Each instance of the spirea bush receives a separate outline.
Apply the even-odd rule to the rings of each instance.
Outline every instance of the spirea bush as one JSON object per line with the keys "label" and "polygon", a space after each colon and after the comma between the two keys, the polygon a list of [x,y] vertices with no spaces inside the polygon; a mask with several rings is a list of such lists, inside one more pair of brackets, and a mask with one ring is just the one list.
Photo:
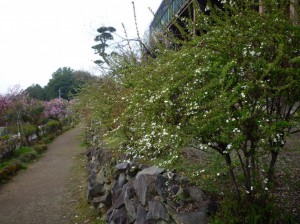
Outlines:
{"label": "spirea bush", "polygon": [[[180,149],[187,146],[214,151],[221,155],[231,181],[234,194],[229,197],[237,203],[228,210],[234,215],[233,223],[251,223],[255,220],[260,223],[271,222],[272,218],[269,208],[276,162],[279,154],[283,150],[287,137],[296,130],[299,122],[298,116],[300,93],[300,28],[292,24],[288,10],[289,1],[266,1],[264,14],[260,14],[254,9],[258,7],[256,1],[227,2],[222,0],[223,9],[216,8],[212,5],[207,6],[204,13],[197,9],[197,24],[187,19],[181,20],[186,25],[182,30],[182,39],[173,41],[175,48],[159,47],[156,59],[139,60],[121,63],[114,72],[118,74],[118,78],[112,79],[94,93],[94,89],[87,89],[81,100],[87,104],[85,112],[89,115],[89,121],[101,128],[102,137],[108,139],[119,138],[114,144],[131,159],[140,158],[147,160],[164,159],[163,165],[167,165],[175,161],[180,155]],[[194,36],[195,31],[201,35]]]}

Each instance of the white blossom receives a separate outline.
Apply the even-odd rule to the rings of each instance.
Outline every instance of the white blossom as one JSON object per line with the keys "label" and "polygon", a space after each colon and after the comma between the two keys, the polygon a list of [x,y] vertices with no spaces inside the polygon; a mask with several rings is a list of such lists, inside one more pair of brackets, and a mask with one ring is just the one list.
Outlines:
{"label": "white blossom", "polygon": [[234,128],[232,132],[235,133],[240,133],[241,132],[238,128]]}
{"label": "white blossom", "polygon": [[232,143],[231,143],[227,145],[226,149],[231,149],[232,147]]}

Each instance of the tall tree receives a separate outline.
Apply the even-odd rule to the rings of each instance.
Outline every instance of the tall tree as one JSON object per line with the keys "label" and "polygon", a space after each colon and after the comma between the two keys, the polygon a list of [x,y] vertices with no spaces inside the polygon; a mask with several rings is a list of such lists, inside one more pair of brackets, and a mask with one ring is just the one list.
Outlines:
{"label": "tall tree", "polygon": [[99,56],[104,60],[98,60],[94,61],[95,63],[99,65],[103,65],[105,63],[110,66],[109,55],[106,51],[107,47],[109,46],[108,43],[110,41],[114,39],[112,34],[117,30],[113,27],[101,27],[97,29],[97,32],[100,34],[96,36],[94,40],[97,42],[99,42],[100,43],[96,45],[91,48],[95,50],[95,54],[99,54]]}
{"label": "tall tree", "polygon": [[83,86],[89,83],[95,82],[97,79],[97,77],[93,75],[89,72],[80,70],[78,70],[74,72],[74,76],[75,80],[74,84],[75,86],[74,92],[77,93],[81,90]]}
{"label": "tall tree", "polygon": [[72,94],[76,93],[75,88],[75,77],[74,70],[68,67],[62,67],[64,68],[59,68],[57,71],[52,74],[52,77],[45,88],[46,95],[46,99],[50,100],[59,97],[69,100],[70,99]]}
{"label": "tall tree", "polygon": [[43,87],[42,87],[38,84],[32,84],[32,85],[28,87],[25,91],[27,92],[30,97],[41,100],[45,100],[45,92]]}

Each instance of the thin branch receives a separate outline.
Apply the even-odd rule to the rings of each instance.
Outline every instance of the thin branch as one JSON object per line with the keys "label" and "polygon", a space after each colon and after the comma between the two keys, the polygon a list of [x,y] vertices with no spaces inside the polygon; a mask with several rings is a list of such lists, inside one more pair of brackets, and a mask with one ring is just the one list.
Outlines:
{"label": "thin branch", "polygon": [[299,110],[300,106],[300,104],[298,104],[298,106],[291,112],[291,116],[292,116]]}
{"label": "thin branch", "polygon": [[126,36],[128,46],[131,53],[132,55],[133,53],[133,52],[129,41],[127,40],[129,39],[127,33],[124,23],[122,23],[122,25],[124,32],[125,38]]}
{"label": "thin branch", "polygon": [[300,129],[297,129],[297,130],[289,132],[289,134],[293,134],[298,133],[300,132]]}
{"label": "thin branch", "polygon": [[225,160],[227,165],[229,169],[229,175],[230,175],[236,189],[237,196],[239,203],[241,199],[241,195],[240,190],[238,186],[237,180],[234,173],[234,169],[233,168],[231,159],[230,154],[226,153],[228,154],[225,154]]}
{"label": "thin branch", "polygon": [[132,1],[133,8],[134,18],[136,29],[138,39],[141,40],[141,38],[139,32],[137,21],[137,19],[135,5],[134,1]]}
{"label": "thin branch", "polygon": [[[147,54],[154,59],[157,57],[156,55],[152,53],[142,41],[138,39],[128,39],[121,36],[117,34],[115,34],[123,40],[117,43],[119,43],[124,41],[131,42],[129,41],[134,41],[139,42],[146,52],[146,54]],[[115,44],[117,44],[116,42]]]}
{"label": "thin branch", "polygon": [[247,185],[249,185],[248,178],[249,178],[246,171],[245,166],[245,164],[238,150],[237,149],[237,154],[240,161],[241,165],[244,175],[246,178]]}

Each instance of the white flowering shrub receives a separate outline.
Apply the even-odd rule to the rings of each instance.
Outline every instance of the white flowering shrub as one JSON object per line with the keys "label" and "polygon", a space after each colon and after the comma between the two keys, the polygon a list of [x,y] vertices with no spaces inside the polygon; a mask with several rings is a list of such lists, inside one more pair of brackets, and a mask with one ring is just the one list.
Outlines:
{"label": "white flowering shrub", "polygon": [[[98,95],[90,92],[85,100],[89,106],[90,121],[95,123],[104,130],[103,135],[109,139],[118,137],[116,144],[130,159],[139,158],[147,160],[165,160],[160,165],[168,165],[179,158],[181,148],[192,144],[200,149],[213,150],[222,156],[232,183],[235,194],[236,206],[231,212],[238,214],[232,222],[253,223],[250,212],[262,212],[259,219],[262,223],[271,221],[270,213],[267,209],[273,184],[276,161],[285,144],[287,137],[297,128],[300,93],[300,28],[292,25],[287,9],[288,1],[271,1],[265,0],[265,14],[260,15],[255,9],[258,5],[255,1],[244,1],[237,3],[230,1],[222,1],[224,10],[215,9],[213,5],[208,5],[204,14],[198,10],[197,21],[203,21],[195,24],[186,19],[187,29],[183,30],[188,39],[173,41],[180,45],[180,49],[175,51],[169,48],[160,48],[155,59],[127,63],[118,67],[116,71],[119,78],[113,81],[114,88],[99,89]],[[196,30],[201,36],[193,36],[188,33]],[[200,170],[193,175],[199,176],[205,172]],[[217,177],[223,175],[218,172]]]}

